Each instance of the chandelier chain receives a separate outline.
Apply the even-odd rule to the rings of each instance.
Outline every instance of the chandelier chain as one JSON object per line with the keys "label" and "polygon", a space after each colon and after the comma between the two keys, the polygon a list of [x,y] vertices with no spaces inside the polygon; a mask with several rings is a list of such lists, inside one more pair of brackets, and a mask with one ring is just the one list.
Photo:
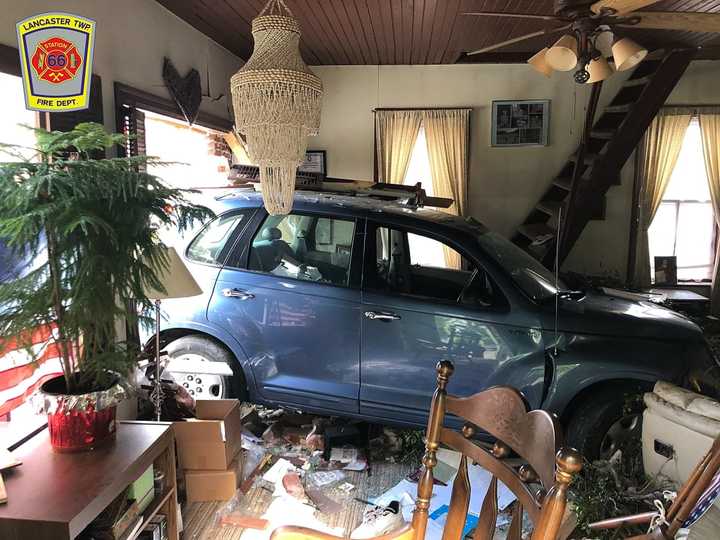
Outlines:
{"label": "chandelier chain", "polygon": [[270,15],[284,15],[283,11],[284,9],[285,13],[291,17],[295,17],[290,9],[286,4],[284,0],[269,0],[263,9],[259,14],[259,16]]}

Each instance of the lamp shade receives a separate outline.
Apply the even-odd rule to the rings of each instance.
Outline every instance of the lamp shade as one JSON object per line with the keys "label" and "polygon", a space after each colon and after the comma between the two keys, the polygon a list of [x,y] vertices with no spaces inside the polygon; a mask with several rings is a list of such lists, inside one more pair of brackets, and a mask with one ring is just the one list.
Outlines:
{"label": "lamp shade", "polygon": [[604,57],[601,57],[590,61],[587,66],[587,70],[591,76],[585,84],[591,84],[605,80],[613,74],[613,70]]}
{"label": "lamp shade", "polygon": [[574,36],[567,34],[561,37],[545,54],[545,60],[552,68],[558,71],[569,71],[576,67],[577,61],[577,41]]}
{"label": "lamp shade", "polygon": [[613,44],[612,51],[617,71],[624,71],[634,67],[643,60],[648,53],[648,51],[629,38],[623,38]]}
{"label": "lamp shade", "polygon": [[614,36],[609,26],[605,25],[598,26],[598,32],[594,41],[595,48],[606,58],[612,56],[612,47],[614,39]]}
{"label": "lamp shade", "polygon": [[[166,248],[166,258],[167,266],[154,266],[159,281],[163,286],[165,290],[164,292],[153,287],[149,284],[145,284],[145,294],[149,299],[158,300],[189,297],[199,295],[203,292],[180,257],[175,249],[171,247]],[[146,264],[152,265],[146,258]]]}
{"label": "lamp shade", "polygon": [[537,71],[547,77],[550,77],[552,73],[552,68],[547,62],[545,56],[549,49],[546,47],[540,51],[533,56],[527,61],[530,66]]}

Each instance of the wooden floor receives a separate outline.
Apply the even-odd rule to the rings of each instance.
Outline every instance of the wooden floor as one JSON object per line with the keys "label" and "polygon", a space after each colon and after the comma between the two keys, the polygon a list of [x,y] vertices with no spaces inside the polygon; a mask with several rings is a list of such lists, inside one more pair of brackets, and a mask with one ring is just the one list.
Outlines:
{"label": "wooden floor", "polygon": [[[346,480],[356,486],[343,503],[343,511],[327,516],[320,513],[316,514],[321,521],[332,527],[343,527],[347,537],[360,522],[366,505],[354,500],[354,496],[366,500],[380,495],[403,479],[414,468],[408,465],[391,463],[373,464],[370,475],[367,471],[361,472],[349,472]],[[236,527],[221,527],[216,524],[216,513],[226,503],[192,503],[183,506],[184,540],[238,540],[244,530]],[[250,515],[261,516],[273,498],[271,491],[264,489],[257,482],[242,502]]]}

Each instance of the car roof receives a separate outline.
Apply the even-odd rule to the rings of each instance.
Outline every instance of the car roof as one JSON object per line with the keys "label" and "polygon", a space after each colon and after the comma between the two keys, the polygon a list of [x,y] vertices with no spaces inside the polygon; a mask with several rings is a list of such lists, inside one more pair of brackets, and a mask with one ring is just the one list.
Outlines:
{"label": "car roof", "polygon": [[[386,200],[368,196],[355,196],[316,191],[303,191],[295,192],[293,209],[303,211],[312,211],[320,208],[324,210],[341,209],[347,209],[366,215],[389,214],[393,216],[404,216],[457,229],[475,234],[481,234],[489,231],[484,225],[473,218],[465,218],[453,215],[433,208],[412,206],[393,200]],[[262,206],[262,198],[260,193],[246,188],[233,188],[214,198],[214,202],[211,206],[216,213],[223,213],[232,209]]]}

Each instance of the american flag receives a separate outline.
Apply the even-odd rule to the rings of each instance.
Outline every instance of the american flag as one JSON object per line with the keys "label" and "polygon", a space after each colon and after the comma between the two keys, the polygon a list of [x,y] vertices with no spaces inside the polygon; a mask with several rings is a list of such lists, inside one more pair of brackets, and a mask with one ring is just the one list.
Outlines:
{"label": "american flag", "polygon": [[713,504],[720,494],[720,470],[714,477],[708,488],[703,493],[690,514],[682,526],[684,528],[689,528],[701,518]]}
{"label": "american flag", "polygon": [[62,373],[62,368],[57,345],[53,337],[54,328],[46,326],[38,328],[32,333],[30,340],[6,339],[0,339],[0,419],[7,418],[11,411],[19,407],[46,381]]}

